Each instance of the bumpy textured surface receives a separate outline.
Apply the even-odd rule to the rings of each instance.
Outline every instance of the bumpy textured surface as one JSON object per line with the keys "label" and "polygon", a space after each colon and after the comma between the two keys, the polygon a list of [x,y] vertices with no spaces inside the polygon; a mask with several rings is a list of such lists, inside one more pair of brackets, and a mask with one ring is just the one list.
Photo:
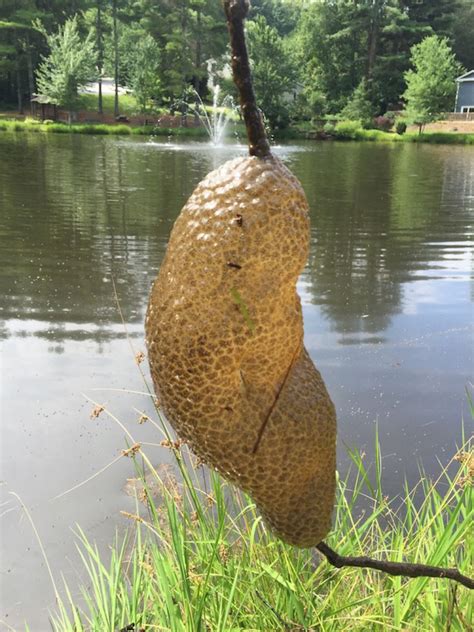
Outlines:
{"label": "bumpy textured surface", "polygon": [[335,448],[336,424],[334,408],[322,379],[303,346],[303,326],[300,302],[295,283],[307,259],[309,239],[308,205],[301,185],[279,159],[247,157],[230,161],[208,175],[195,190],[176,221],[170,237],[167,252],[151,294],[146,321],[147,346],[154,385],[167,416],[181,438],[187,440],[194,452],[253,497],[267,523],[282,539],[299,546],[313,546],[322,540],[330,528],[335,486]]}

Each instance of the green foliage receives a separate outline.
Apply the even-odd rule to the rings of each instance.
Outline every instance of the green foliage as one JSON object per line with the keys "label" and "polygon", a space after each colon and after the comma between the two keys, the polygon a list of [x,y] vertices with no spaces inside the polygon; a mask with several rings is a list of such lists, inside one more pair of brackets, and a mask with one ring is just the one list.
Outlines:
{"label": "green foliage", "polygon": [[50,50],[49,55],[44,57],[36,72],[38,92],[43,102],[60,105],[71,111],[77,107],[78,101],[78,89],[94,79],[96,75],[95,63],[96,54],[93,36],[91,31],[85,39],[79,35],[77,16],[66,21],[64,25],[59,27],[56,33],[48,34],[41,24],[37,23],[38,30],[44,35]]}
{"label": "green foliage", "polygon": [[374,107],[369,97],[367,82],[363,79],[354,91],[347,104],[340,113],[341,117],[350,121],[357,121],[361,122],[363,127],[370,127],[374,113]]}
{"label": "green foliage", "polygon": [[349,95],[360,80],[359,70],[354,63],[354,44],[359,48],[358,40],[352,37],[353,29],[351,25],[351,5],[343,7],[341,3],[312,3],[304,6],[297,28],[292,38],[293,46],[299,70],[299,78],[304,87],[303,92],[307,104],[309,116],[321,114],[327,107],[321,108],[321,99],[320,95],[324,95],[329,111],[340,111]]}
{"label": "green foliage", "polygon": [[289,100],[291,103],[295,80],[295,73],[283,41],[276,29],[268,25],[264,17],[260,15],[256,20],[248,22],[247,27],[249,48],[249,52],[252,62],[252,73],[255,91],[259,105],[273,128],[281,128],[286,127],[289,121]]}
{"label": "green foliage", "polygon": [[474,134],[464,133],[429,132],[418,134],[405,134],[404,138],[411,142],[417,142],[435,144],[451,144],[474,145]]}
{"label": "green foliage", "polygon": [[[258,52],[252,54],[258,86],[257,92],[263,108],[274,128],[284,126],[290,118],[308,120],[339,112],[352,100],[355,91],[364,81],[374,116],[400,107],[400,99],[406,88],[404,76],[410,64],[410,48],[428,36],[448,37],[459,59],[469,68],[474,67],[474,8],[471,0],[339,0],[314,2],[279,0],[253,0],[248,26]],[[148,0],[80,0],[1,0],[0,5],[0,93],[4,102],[26,104],[28,95],[37,91],[33,77],[42,59],[48,52],[44,38],[30,27],[33,20],[40,19],[48,32],[54,32],[76,13],[78,17],[78,30],[83,38],[90,29],[95,31],[99,67],[104,76],[114,76],[115,46],[113,34],[113,9],[116,8],[119,84],[134,89],[142,110],[159,107],[178,108],[179,102],[190,87],[196,89],[205,103],[209,101],[207,61],[212,58],[220,71],[228,65],[228,36],[221,4],[215,0],[184,0],[152,2]],[[235,88],[224,73],[219,81],[225,91],[235,95]],[[147,61],[143,64],[136,63],[138,55]]]}
{"label": "green foliage", "polygon": [[350,139],[355,140],[359,139],[361,134],[364,130],[362,126],[362,122],[359,120],[345,120],[337,123],[334,132],[336,137],[342,139]]}
{"label": "green foliage", "polygon": [[329,135],[334,135],[335,131],[335,126],[333,123],[327,122],[326,122],[323,127],[323,132]]}
{"label": "green foliage", "polygon": [[461,73],[462,67],[456,60],[447,39],[431,36],[411,48],[411,61],[414,68],[407,71],[404,76],[408,87],[403,95],[407,103],[406,116],[408,121],[419,125],[420,131],[425,124],[438,118],[441,113],[452,109],[456,90],[455,78]]}
{"label": "green foliage", "polygon": [[470,0],[459,0],[453,16],[453,23],[452,34],[453,48],[457,57],[463,66],[469,69],[474,68],[474,3]]}
{"label": "green foliage", "polygon": [[259,16],[263,16],[270,27],[275,28],[280,36],[284,37],[290,34],[296,26],[298,22],[299,8],[296,3],[290,3],[284,0],[252,0],[250,13],[249,15],[250,19],[254,20]]}
{"label": "green foliage", "polygon": [[398,135],[402,135],[405,134],[407,127],[407,125],[405,121],[398,121],[396,124],[396,132]]}
{"label": "green foliage", "polygon": [[139,39],[134,49],[130,71],[130,85],[135,96],[141,112],[146,112],[150,110],[153,101],[158,102],[161,94],[160,67],[160,52],[159,47],[155,40],[149,35],[145,35]]}

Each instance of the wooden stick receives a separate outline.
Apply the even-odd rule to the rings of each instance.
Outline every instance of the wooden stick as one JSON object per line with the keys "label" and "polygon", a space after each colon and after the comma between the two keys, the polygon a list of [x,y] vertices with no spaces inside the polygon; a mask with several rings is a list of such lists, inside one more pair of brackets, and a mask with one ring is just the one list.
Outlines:
{"label": "wooden stick", "polygon": [[458,582],[470,589],[474,589],[474,579],[468,577],[462,574],[456,568],[446,568],[421,564],[377,560],[364,556],[359,557],[345,556],[340,555],[332,549],[326,543],[322,542],[316,546],[316,549],[326,557],[329,563],[338,568],[349,567],[369,568],[381,571],[391,575],[408,577],[412,578],[421,577],[429,577],[450,579]]}
{"label": "wooden stick", "polygon": [[249,0],[224,0],[224,9],[226,14],[231,46],[233,80],[239,90],[240,103],[247,131],[250,155],[262,158],[270,156],[270,147],[266,133],[261,112],[257,106],[252,84],[250,69],[243,24],[249,10]]}

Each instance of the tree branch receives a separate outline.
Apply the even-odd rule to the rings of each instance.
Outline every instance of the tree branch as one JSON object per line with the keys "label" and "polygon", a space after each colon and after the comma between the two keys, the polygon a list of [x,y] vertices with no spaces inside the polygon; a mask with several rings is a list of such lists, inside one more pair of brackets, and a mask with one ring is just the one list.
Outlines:
{"label": "tree branch", "polygon": [[340,555],[332,549],[326,543],[321,542],[315,548],[326,557],[329,563],[338,568],[349,567],[369,568],[381,571],[394,576],[402,576],[414,578],[419,577],[429,577],[450,579],[458,582],[470,589],[474,589],[474,579],[468,577],[462,574],[456,568],[445,568],[421,564],[396,562],[377,560],[364,556],[359,557],[345,556]]}
{"label": "tree branch", "polygon": [[224,8],[227,20],[231,46],[233,79],[239,91],[240,103],[247,131],[250,155],[262,158],[270,155],[270,148],[265,129],[261,112],[257,106],[252,84],[248,56],[245,39],[243,23],[249,11],[249,0],[224,0]]}

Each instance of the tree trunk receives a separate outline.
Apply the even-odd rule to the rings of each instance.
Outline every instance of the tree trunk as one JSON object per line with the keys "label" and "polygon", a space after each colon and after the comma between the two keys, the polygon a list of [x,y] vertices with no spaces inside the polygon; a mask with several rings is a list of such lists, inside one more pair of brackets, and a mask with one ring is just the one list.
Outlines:
{"label": "tree trunk", "polygon": [[114,103],[114,116],[117,118],[119,115],[119,109],[118,86],[118,68],[119,64],[118,53],[118,41],[117,18],[117,0],[113,0],[113,35],[114,57],[114,82],[115,86]]}
{"label": "tree trunk", "polygon": [[[187,10],[184,2],[181,7],[181,33],[186,36],[187,24]],[[181,68],[182,72],[182,84],[181,89],[183,92],[187,84],[186,77],[186,71],[185,66],[183,63]]]}
{"label": "tree trunk", "polygon": [[382,8],[380,0],[375,0],[373,11],[370,21],[368,40],[367,65],[366,78],[368,82],[371,82],[376,58],[378,43],[380,32],[380,20]]}
{"label": "tree trunk", "polygon": [[35,85],[33,67],[32,55],[32,51],[30,43],[30,38],[27,30],[26,41],[26,53],[28,76],[29,91],[30,103],[30,112],[33,113],[33,106],[32,99],[35,92]]}
{"label": "tree trunk", "polygon": [[199,7],[196,10],[197,32],[196,48],[195,65],[195,73],[194,86],[197,93],[200,94],[200,80],[201,58],[201,46],[202,28],[201,11]]}
{"label": "tree trunk", "polygon": [[98,62],[98,70],[99,74],[98,83],[98,113],[103,114],[102,89],[102,81],[103,59],[103,42],[101,4],[101,0],[97,0],[97,15],[96,26],[97,40]]}
{"label": "tree trunk", "polygon": [[16,80],[17,90],[18,112],[19,114],[23,114],[23,107],[22,90],[21,81],[20,62],[19,55],[17,55],[16,66]]}

